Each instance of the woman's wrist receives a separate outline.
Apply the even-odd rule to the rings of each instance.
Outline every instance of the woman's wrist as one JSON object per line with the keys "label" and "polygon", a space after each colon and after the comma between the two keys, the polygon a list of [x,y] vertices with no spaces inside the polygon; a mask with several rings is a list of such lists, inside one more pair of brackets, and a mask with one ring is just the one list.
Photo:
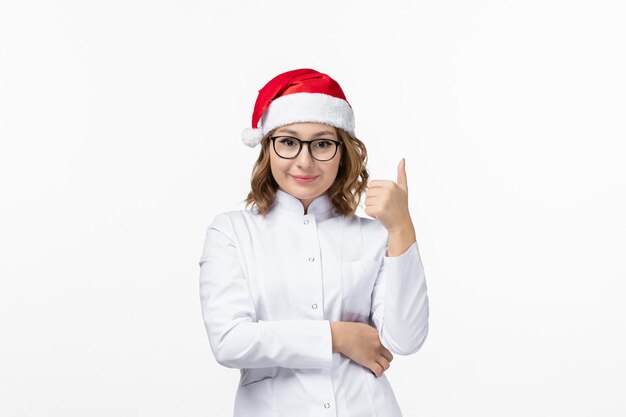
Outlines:
{"label": "woman's wrist", "polygon": [[412,244],[416,242],[416,235],[415,230],[412,224],[406,226],[408,227],[403,228],[393,231],[388,232],[388,240],[387,251],[386,256],[390,257],[394,257],[402,255]]}
{"label": "woman's wrist", "polygon": [[333,353],[342,351],[342,336],[341,338],[342,330],[342,322],[338,321],[330,322],[331,333],[332,337],[332,349]]}

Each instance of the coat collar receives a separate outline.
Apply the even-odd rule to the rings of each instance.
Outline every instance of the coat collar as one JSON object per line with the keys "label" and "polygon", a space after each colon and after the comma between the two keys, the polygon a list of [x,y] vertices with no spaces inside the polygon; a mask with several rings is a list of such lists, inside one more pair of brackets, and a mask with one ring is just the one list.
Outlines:
{"label": "coat collar", "polygon": [[[288,193],[280,189],[277,188],[275,201],[273,207],[278,209],[282,212],[300,217],[305,216],[303,203],[299,199]],[[323,194],[315,199],[309,204],[306,215],[310,215],[314,216],[316,220],[323,220],[336,215],[334,208],[330,199],[327,194]]]}

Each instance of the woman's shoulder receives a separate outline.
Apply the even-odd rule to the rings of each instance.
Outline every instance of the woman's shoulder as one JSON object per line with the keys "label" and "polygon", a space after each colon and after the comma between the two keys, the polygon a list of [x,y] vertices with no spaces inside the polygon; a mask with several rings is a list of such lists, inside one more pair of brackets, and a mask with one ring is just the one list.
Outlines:
{"label": "woman's shoulder", "polygon": [[233,231],[240,226],[250,222],[251,220],[260,216],[257,211],[253,209],[244,208],[242,209],[233,209],[220,212],[214,215],[209,225],[209,228],[213,228]]}
{"label": "woman's shoulder", "polygon": [[243,218],[250,215],[249,210],[245,209],[230,209],[232,210],[227,210],[219,212],[213,215],[211,223],[217,223],[230,222],[235,221],[240,218]]}

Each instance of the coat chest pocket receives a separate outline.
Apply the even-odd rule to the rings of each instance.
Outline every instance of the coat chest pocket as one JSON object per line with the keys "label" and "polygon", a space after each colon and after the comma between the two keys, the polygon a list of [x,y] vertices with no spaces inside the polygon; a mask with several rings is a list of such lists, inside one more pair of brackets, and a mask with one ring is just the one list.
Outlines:
{"label": "coat chest pocket", "polygon": [[341,287],[343,306],[344,312],[356,312],[368,314],[371,304],[371,296],[374,284],[377,277],[380,266],[380,262],[376,260],[364,259],[364,260],[345,262],[341,262]]}
{"label": "coat chest pocket", "polygon": [[241,375],[239,383],[240,387],[244,386],[267,379],[272,378],[276,376],[278,372],[278,367],[268,367],[264,368],[241,368]]}

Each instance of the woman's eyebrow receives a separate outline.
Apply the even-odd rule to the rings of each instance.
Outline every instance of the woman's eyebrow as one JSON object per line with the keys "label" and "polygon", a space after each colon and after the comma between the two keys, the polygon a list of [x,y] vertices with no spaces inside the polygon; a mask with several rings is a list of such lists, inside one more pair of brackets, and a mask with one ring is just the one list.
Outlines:
{"label": "woman's eyebrow", "polygon": [[[316,133],[312,136],[313,138],[326,135],[334,135],[334,132],[330,131],[322,131]],[[288,129],[280,129],[280,131],[276,133],[286,133],[298,136],[298,133],[292,130]]]}

